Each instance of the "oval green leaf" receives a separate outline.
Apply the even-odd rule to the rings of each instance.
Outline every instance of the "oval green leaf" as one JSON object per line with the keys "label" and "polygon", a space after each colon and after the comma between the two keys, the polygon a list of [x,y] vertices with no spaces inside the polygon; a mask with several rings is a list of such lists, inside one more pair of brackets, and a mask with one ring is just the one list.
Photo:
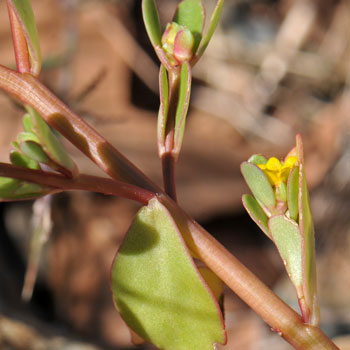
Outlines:
{"label": "oval green leaf", "polygon": [[205,12],[203,4],[201,0],[182,0],[178,6],[173,21],[179,24],[188,28],[192,34],[194,38],[193,53],[195,53],[198,47],[201,40],[205,17]]}
{"label": "oval green leaf", "polygon": [[165,135],[167,119],[168,115],[169,100],[169,96],[168,75],[165,66],[161,63],[159,76],[160,94],[160,106],[158,114],[157,129],[157,134],[158,148],[160,159],[165,150],[165,145],[164,147],[165,139]]}
{"label": "oval green leaf", "polygon": [[10,160],[12,164],[18,166],[26,168],[34,169],[39,170],[40,168],[38,162],[27,156],[17,151],[12,150],[10,154]]}
{"label": "oval green leaf", "polygon": [[267,216],[257,201],[254,197],[248,194],[244,194],[242,198],[242,201],[245,208],[252,219],[269,238],[272,239],[268,226],[268,218]]}
{"label": "oval green leaf", "polygon": [[270,218],[268,224],[270,233],[275,244],[284,263],[289,276],[296,288],[297,289],[298,297],[301,298],[300,291],[303,281],[302,254],[302,244],[301,235],[297,224],[283,215],[278,215]]}
{"label": "oval green leaf", "polygon": [[252,163],[248,162],[243,162],[241,165],[241,171],[246,182],[253,194],[257,201],[261,203],[270,214],[275,206],[276,202],[274,192],[270,183],[264,173],[259,167]]}
{"label": "oval green leaf", "polygon": [[298,216],[299,212],[298,203],[299,181],[299,167],[295,167],[291,172],[288,179],[287,190],[287,197],[288,207],[289,217],[294,220],[297,221]]}
{"label": "oval green leaf", "polygon": [[191,72],[191,68],[189,63],[186,60],[181,67],[179,87],[178,102],[176,110],[175,121],[174,144],[174,150],[173,154],[178,158],[181,148],[184,135],[186,120],[189,104],[191,89],[191,79],[192,81]]}
{"label": "oval green leaf", "polygon": [[298,195],[299,215],[299,226],[303,243],[303,287],[305,298],[305,304],[308,309],[302,310],[304,321],[315,326],[319,325],[319,308],[317,294],[316,269],[315,254],[315,244],[313,220],[310,207],[309,198],[304,168],[303,147],[301,136],[297,135],[296,141],[297,147],[297,152],[299,164],[299,191]]}
{"label": "oval green leaf", "polygon": [[157,46],[161,46],[161,29],[158,12],[156,5],[154,0],[143,0],[142,3],[142,10],[143,18],[147,33],[151,42],[154,47]]}
{"label": "oval green leaf", "polygon": [[156,199],[152,199],[147,207],[141,209],[134,220],[116,257],[112,267],[111,275],[113,296],[117,307],[126,323],[140,336],[149,341],[159,348],[167,350],[212,350],[215,342],[225,343],[225,333],[221,314],[217,303],[196,268],[176,224],[166,208]]}
{"label": "oval green leaf", "polygon": [[209,23],[209,27],[202,40],[198,49],[197,55],[198,57],[202,56],[202,55],[207,47],[214,33],[221,15],[222,10],[223,8],[224,0],[218,0],[212,15]]}
{"label": "oval green leaf", "polygon": [[258,154],[255,154],[251,156],[248,160],[248,162],[258,165],[261,164],[265,164],[267,163],[267,159],[262,155]]}
{"label": "oval green leaf", "polygon": [[41,66],[41,54],[39,42],[38,34],[35,22],[34,14],[32,8],[30,0],[8,0],[13,9],[22,27],[23,32],[26,39],[29,52],[30,56],[31,66],[31,71],[33,75],[38,76],[40,72]]}

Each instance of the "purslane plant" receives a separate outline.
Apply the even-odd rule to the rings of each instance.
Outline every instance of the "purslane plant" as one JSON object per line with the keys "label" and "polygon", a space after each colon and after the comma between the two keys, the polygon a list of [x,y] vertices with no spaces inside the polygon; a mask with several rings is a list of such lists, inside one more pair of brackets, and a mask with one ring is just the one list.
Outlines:
{"label": "purslane plant", "polygon": [[[142,8],[146,29],[160,61],[160,107],[158,119],[158,148],[163,167],[164,191],[147,178],[142,172],[91,127],[75,114],[38,80],[41,64],[39,43],[30,0],[7,0],[17,67],[15,71],[0,65],[0,87],[23,103],[27,111],[23,119],[24,132],[19,135],[10,156],[11,164],[0,163],[0,196],[2,200],[15,200],[41,197],[47,194],[70,190],[85,190],[119,196],[138,201],[143,205],[130,227],[112,265],[111,282],[115,304],[134,335],[134,342],[146,340],[163,349],[212,349],[215,343],[225,343],[226,337],[223,316],[220,309],[222,297],[222,281],[253,309],[278,333],[297,349],[338,349],[318,327],[319,318],[316,293],[313,228],[305,178],[301,137],[297,136],[297,145],[283,161],[256,155],[242,164],[242,172],[253,194],[243,196],[243,204],[252,218],[277,247],[291,279],[296,288],[302,315],[297,314],[246,268],[207,232],[184,212],[176,202],[175,163],[180,152],[191,89],[191,69],[204,52],[215,29],[223,4],[222,0],[218,1],[208,26],[207,34],[202,35],[204,24],[204,8],[201,0],[184,0],[179,3],[174,18],[162,34],[155,0],[142,0]],[[96,177],[80,173],[49,125],[64,136],[112,178]],[[207,267],[197,267],[192,258],[202,261]]]}

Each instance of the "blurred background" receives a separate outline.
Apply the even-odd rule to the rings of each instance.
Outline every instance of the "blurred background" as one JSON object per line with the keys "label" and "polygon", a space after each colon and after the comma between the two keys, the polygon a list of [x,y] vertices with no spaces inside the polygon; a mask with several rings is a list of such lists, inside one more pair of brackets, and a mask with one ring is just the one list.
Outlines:
{"label": "blurred background", "polygon": [[[193,70],[194,81],[185,139],[177,170],[178,199],[185,209],[289,304],[296,308],[296,298],[274,246],[251,221],[241,205],[241,195],[248,192],[239,170],[239,164],[255,153],[283,157],[294,144],[296,132],[302,134],[305,146],[306,169],[315,223],[319,291],[322,329],[344,349],[349,349],[350,297],[350,135],[350,2],[346,0],[293,1],[289,0],[226,0],[220,24],[204,56]],[[31,243],[34,202],[0,203],[0,350],[54,350],[133,349],[128,331],[113,305],[109,285],[109,270],[114,255],[138,207],[134,202],[90,193],[72,192],[54,196],[49,203],[45,203],[49,238],[42,251],[37,282],[30,302],[22,302],[21,295]],[[93,126],[155,181],[161,184],[161,170],[156,148],[156,121],[158,106],[158,64],[144,29],[139,0],[31,0],[37,21],[44,62],[41,80],[75,111]],[[227,350],[245,350],[292,349],[275,334],[241,301],[227,289],[225,299],[228,339]],[[7,162],[11,144],[21,130],[22,108],[0,91],[0,161]],[[15,66],[5,0],[0,5],[0,63],[9,67]],[[83,173],[103,175],[99,169],[70,144],[65,144]],[[158,1],[163,27],[171,20],[178,1]],[[215,4],[215,0],[205,0],[208,18]],[[43,203],[34,206],[34,213],[41,212]],[[142,345],[136,349],[151,349],[151,345]],[[30,285],[23,294],[30,295]]]}

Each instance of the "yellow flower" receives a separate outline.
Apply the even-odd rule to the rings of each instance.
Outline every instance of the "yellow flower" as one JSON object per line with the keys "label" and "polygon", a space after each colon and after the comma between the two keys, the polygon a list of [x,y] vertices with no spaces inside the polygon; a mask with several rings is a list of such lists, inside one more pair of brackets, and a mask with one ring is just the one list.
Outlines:
{"label": "yellow flower", "polygon": [[258,164],[258,167],[263,170],[269,181],[273,186],[279,186],[282,182],[286,183],[288,179],[290,173],[293,168],[296,164],[298,159],[294,156],[289,156],[285,162],[280,162],[276,157],[272,157],[268,160],[266,164]]}

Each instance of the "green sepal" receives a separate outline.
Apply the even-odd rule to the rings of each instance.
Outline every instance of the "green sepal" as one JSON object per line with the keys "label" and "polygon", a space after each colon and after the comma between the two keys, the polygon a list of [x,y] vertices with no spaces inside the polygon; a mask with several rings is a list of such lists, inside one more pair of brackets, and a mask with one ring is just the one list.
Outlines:
{"label": "green sepal", "polygon": [[157,130],[157,136],[159,155],[161,157],[165,149],[164,145],[165,141],[165,135],[169,104],[169,94],[168,75],[167,71],[164,65],[161,63],[159,76],[160,92],[160,106],[158,115]]}
{"label": "green sepal", "polygon": [[268,218],[267,216],[257,201],[254,197],[248,194],[246,194],[242,196],[242,201],[245,208],[248,213],[252,219],[269,238],[272,239],[268,226]]}
{"label": "green sepal", "polygon": [[157,7],[154,0],[142,0],[142,10],[143,18],[147,33],[151,42],[154,47],[159,46],[161,46],[161,29],[158,12]]}
{"label": "green sepal", "polygon": [[304,321],[318,327],[319,321],[319,308],[317,294],[316,269],[315,252],[315,244],[313,220],[310,207],[309,198],[304,168],[303,147],[301,136],[297,134],[296,143],[296,147],[299,164],[299,191],[298,195],[299,215],[299,226],[303,242],[303,289],[305,308],[301,304]]}
{"label": "green sepal", "polygon": [[30,0],[9,0],[10,5],[13,9],[21,25],[24,35],[26,39],[29,53],[30,54],[31,72],[34,76],[38,76],[40,72],[42,63],[41,56],[38,34],[35,22],[34,14],[32,8]]}
{"label": "green sepal", "polygon": [[20,144],[20,148],[24,155],[28,156],[29,157],[35,161],[41,163],[48,163],[49,159],[47,155],[43,150],[43,149],[39,144],[32,141],[25,141]]}
{"label": "green sepal", "polygon": [[202,37],[202,33],[204,25],[205,16],[205,12],[203,4],[201,0],[182,0],[178,6],[173,21],[179,24],[188,28],[194,37],[193,54],[197,53],[196,52]]}
{"label": "green sepal", "polygon": [[40,170],[40,166],[39,166],[38,162],[27,156],[17,151],[12,150],[10,154],[10,160],[12,164],[18,166],[31,169]]}
{"label": "green sepal", "polygon": [[291,172],[288,178],[287,189],[288,214],[289,217],[294,220],[297,221],[299,212],[298,203],[299,181],[299,167],[295,167]]}
{"label": "green sepal", "polygon": [[203,38],[200,43],[200,45],[197,51],[197,55],[198,57],[202,56],[210,41],[214,33],[221,15],[222,10],[223,8],[224,0],[218,0],[210,20],[208,29],[206,33],[204,34]]}
{"label": "green sepal", "polygon": [[270,213],[272,212],[274,208],[276,203],[275,196],[273,189],[269,181],[263,171],[256,165],[252,163],[248,162],[243,162],[241,165],[241,171],[246,182],[253,194],[256,200],[264,206],[264,211]]}
{"label": "green sepal", "polygon": [[191,87],[191,68],[189,63],[186,61],[182,64],[181,68],[179,85],[178,102],[176,110],[175,119],[174,142],[174,149],[173,154],[177,157],[179,154],[181,149],[185,128],[186,119],[188,110],[190,97]]}
{"label": "green sepal", "polygon": [[154,198],[138,212],[115,258],[111,271],[112,289],[115,303],[125,321],[138,335],[164,350],[212,350],[215,342],[223,343],[226,341],[222,317],[218,304],[197,270],[175,222],[166,208],[160,203],[158,199]]}
{"label": "green sepal", "polygon": [[268,224],[271,235],[274,242],[284,263],[289,276],[297,290],[298,297],[301,298],[300,291],[303,281],[302,254],[302,240],[298,225],[292,220],[283,215],[278,215],[270,218]]}
{"label": "green sepal", "polygon": [[[77,168],[75,164],[57,137],[48,125],[40,115],[31,107],[27,107],[28,111],[31,115],[33,119],[34,132],[40,141],[39,143],[44,151],[53,163],[57,164],[61,172],[64,169],[65,174],[74,177],[77,172]],[[52,166],[52,164],[49,165]]]}
{"label": "green sepal", "polygon": [[266,164],[267,163],[267,159],[262,155],[258,154],[255,154],[251,156],[248,160],[249,163],[252,163],[256,165],[262,164]]}

